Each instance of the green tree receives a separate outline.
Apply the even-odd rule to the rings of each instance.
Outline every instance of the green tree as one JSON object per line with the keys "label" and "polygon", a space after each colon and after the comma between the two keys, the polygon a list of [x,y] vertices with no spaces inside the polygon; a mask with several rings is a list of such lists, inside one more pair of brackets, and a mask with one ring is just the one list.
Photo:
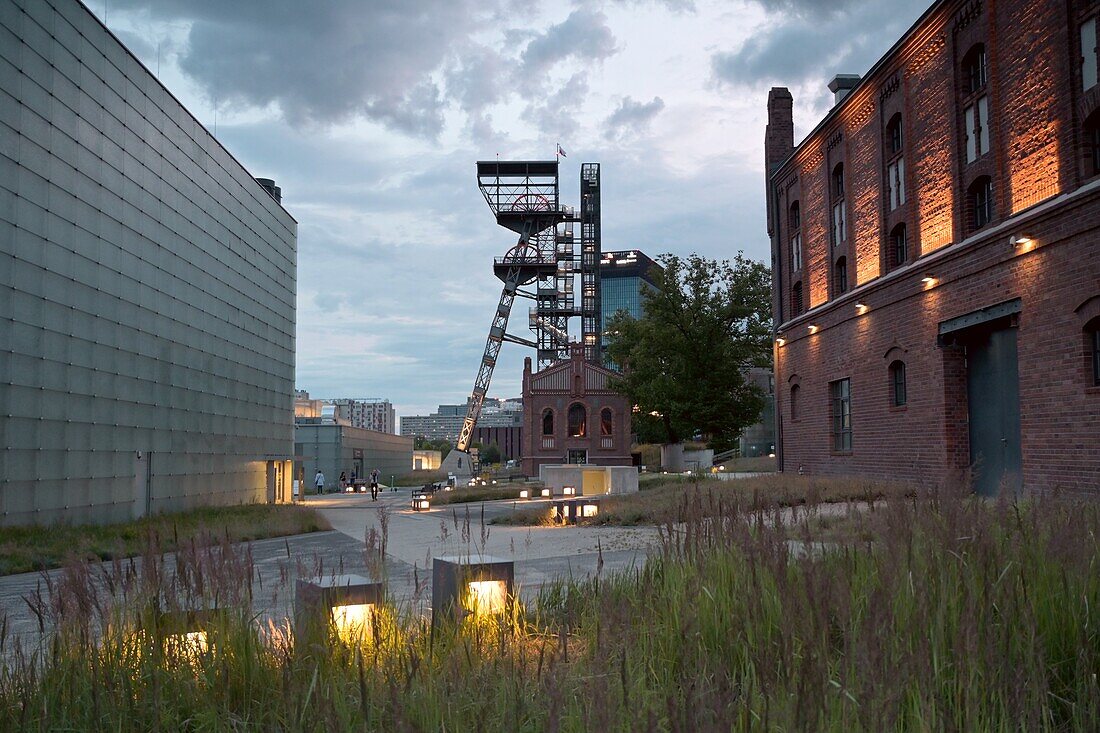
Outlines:
{"label": "green tree", "polygon": [[499,464],[501,460],[501,452],[498,444],[494,442],[480,451],[480,460],[484,465],[495,464]]}
{"label": "green tree", "polygon": [[762,263],[749,260],[739,253],[733,261],[712,261],[694,254],[684,259],[666,253],[658,258],[664,270],[654,274],[655,289],[642,291],[643,317],[636,320],[621,311],[606,325],[609,341],[607,356],[624,370],[612,385],[638,407],[635,417],[640,431],[652,433],[658,426],[667,442],[675,443],[700,433],[717,450],[731,446],[744,427],[757,421],[766,401],[763,392],[745,380],[748,367],[771,365],[770,270]]}

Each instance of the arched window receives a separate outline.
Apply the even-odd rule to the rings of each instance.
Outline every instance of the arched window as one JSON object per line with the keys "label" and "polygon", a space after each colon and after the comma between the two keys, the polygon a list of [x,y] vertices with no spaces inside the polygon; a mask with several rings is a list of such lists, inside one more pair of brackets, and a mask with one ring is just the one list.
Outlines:
{"label": "arched window", "polygon": [[799,419],[799,404],[800,386],[797,384],[791,386],[790,391],[790,416],[792,421],[795,421]]}
{"label": "arched window", "polygon": [[889,365],[889,371],[891,386],[891,404],[895,407],[905,406],[907,402],[906,375],[905,363],[897,359]]}
{"label": "arched window", "polygon": [[979,43],[972,47],[964,57],[962,66],[963,86],[965,94],[973,94],[979,92],[986,86],[988,73],[987,66],[986,52],[983,44]]}
{"label": "arched window", "polygon": [[901,154],[903,145],[903,137],[902,118],[900,113],[896,113],[890,120],[887,125],[886,132],[887,152],[889,156]]}
{"label": "arched window", "polygon": [[844,163],[839,163],[833,168],[832,179],[832,194],[833,198],[832,213],[832,240],[833,246],[839,246],[846,241],[846,218],[844,202],[845,189],[844,172]]}
{"label": "arched window", "polygon": [[799,281],[794,284],[792,288],[791,305],[792,317],[799,315],[803,312],[803,298],[802,283]]}
{"label": "arched window", "polygon": [[569,407],[568,414],[568,425],[570,437],[586,437],[586,408],[580,403],[574,403]]}
{"label": "arched window", "polygon": [[1100,386],[1100,317],[1095,317],[1084,326],[1091,358],[1091,383],[1095,386]]}
{"label": "arched window", "polygon": [[554,433],[554,417],[553,412],[550,408],[546,408],[542,414],[542,434],[546,436],[552,436]]}
{"label": "arched window", "polygon": [[990,177],[982,175],[970,187],[968,194],[968,199],[971,209],[971,216],[972,226],[974,230],[980,229],[990,223],[994,217],[993,189]]}
{"label": "arched window", "polygon": [[1089,177],[1100,174],[1100,109],[1092,113],[1086,120],[1083,127],[1083,137],[1085,148],[1085,176]]}
{"label": "arched window", "polygon": [[609,408],[603,408],[601,411],[601,415],[600,432],[601,436],[611,436],[613,433],[613,425],[612,410]]}
{"label": "arched window", "polygon": [[792,231],[800,229],[801,224],[800,205],[798,201],[794,201],[790,206],[789,213],[789,226]]}
{"label": "arched window", "polygon": [[834,266],[835,273],[834,276],[834,283],[837,294],[841,294],[846,292],[848,288],[848,278],[846,257],[842,257],[838,258]]}
{"label": "arched window", "polygon": [[791,204],[789,211],[789,223],[791,231],[790,243],[791,271],[796,272],[802,269],[802,246],[800,229],[801,223],[800,206],[798,200]]}
{"label": "arched window", "polygon": [[905,223],[900,223],[891,232],[889,237],[887,259],[888,265],[888,269],[894,269],[906,263],[908,256],[907,233]]}

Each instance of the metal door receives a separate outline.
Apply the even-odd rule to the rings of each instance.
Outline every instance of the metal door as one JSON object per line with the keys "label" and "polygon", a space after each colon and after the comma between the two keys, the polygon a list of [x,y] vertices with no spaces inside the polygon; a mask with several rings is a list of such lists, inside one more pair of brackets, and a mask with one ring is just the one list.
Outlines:
{"label": "metal door", "polygon": [[1003,328],[973,335],[967,342],[968,378],[968,401],[970,456],[976,494],[994,497],[1002,488],[1015,493],[1021,486],[1020,410],[1017,353],[1017,329]]}

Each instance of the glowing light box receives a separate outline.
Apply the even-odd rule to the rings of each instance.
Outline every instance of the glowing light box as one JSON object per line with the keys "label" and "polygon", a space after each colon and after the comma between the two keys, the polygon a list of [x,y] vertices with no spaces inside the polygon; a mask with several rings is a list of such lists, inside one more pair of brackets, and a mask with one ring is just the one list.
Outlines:
{"label": "glowing light box", "polygon": [[311,580],[298,580],[296,584],[295,607],[295,635],[308,634],[311,629],[323,629],[331,625],[342,638],[349,638],[369,631],[370,619],[373,608],[381,603],[383,595],[383,584],[355,574],[342,574]]}
{"label": "glowing light box", "polygon": [[434,558],[433,565],[432,603],[433,618],[449,616],[459,620],[468,615],[489,615],[502,613],[506,610],[513,594],[514,578],[514,561],[488,556],[482,556],[477,558],[461,557],[450,557]]}

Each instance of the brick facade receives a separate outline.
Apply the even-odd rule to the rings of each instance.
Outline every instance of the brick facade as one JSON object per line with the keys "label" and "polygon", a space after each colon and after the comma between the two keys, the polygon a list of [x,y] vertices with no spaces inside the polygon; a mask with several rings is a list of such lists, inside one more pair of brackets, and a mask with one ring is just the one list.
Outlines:
{"label": "brick facade", "polygon": [[[1017,346],[1020,482],[1025,489],[1100,492],[1100,387],[1094,385],[1090,335],[1100,316],[1100,180],[1090,144],[1089,117],[1100,103],[1100,86],[1086,87],[1080,28],[1100,10],[1095,3],[1050,0],[971,2],[938,1],[798,147],[794,146],[787,89],[772,90],[766,137],[770,234],[773,254],[778,452],[781,470],[913,479],[928,483],[964,478],[971,467],[971,420],[979,406],[969,404],[967,342],[943,336],[950,320],[1019,299],[1016,311],[980,328],[1013,328]],[[851,380],[851,450],[835,450],[830,382]],[[848,230],[845,242],[831,241],[831,174],[838,162],[844,165]],[[888,165],[903,159],[905,202],[891,206]],[[895,407],[890,365],[904,363],[906,400]],[[982,180],[992,182],[991,221],[980,222]],[[904,132],[899,151],[889,140],[890,122],[900,118]],[[898,263],[892,233],[905,229],[906,258]],[[836,265],[841,256],[847,265],[849,290],[839,292]],[[792,269],[791,238],[801,236],[802,268]],[[984,77],[968,62],[984,49]],[[795,283],[801,283],[803,312],[795,312]],[[791,207],[797,200],[801,221],[791,220]],[[798,413],[792,416],[792,388]]]}
{"label": "brick facade", "polygon": [[[525,359],[522,396],[523,400],[522,465],[524,473],[529,476],[538,475],[540,465],[568,463],[571,451],[584,451],[587,464],[609,466],[632,466],[630,408],[626,398],[608,389],[608,380],[614,373],[608,369],[586,362],[580,345],[571,349],[569,361],[558,362],[536,373],[531,372],[531,358]],[[578,410],[583,409],[583,429],[578,421],[570,422],[570,412]],[[602,418],[605,409],[610,411],[610,430],[606,428]]]}

